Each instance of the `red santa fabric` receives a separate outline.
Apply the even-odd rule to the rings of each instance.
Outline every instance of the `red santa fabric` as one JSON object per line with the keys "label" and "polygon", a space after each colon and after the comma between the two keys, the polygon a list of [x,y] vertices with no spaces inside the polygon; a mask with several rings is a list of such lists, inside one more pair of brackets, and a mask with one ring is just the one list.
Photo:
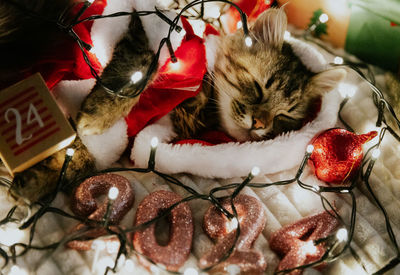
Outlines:
{"label": "red santa fabric", "polygon": [[[47,53],[38,64],[33,67],[31,74],[38,72],[40,72],[46,82],[47,86],[51,89],[62,80],[67,80],[88,79],[93,77],[88,66],[84,60],[80,49],[76,42],[72,39],[66,39],[59,47],[54,47],[52,51]],[[73,29],[80,39],[88,44],[92,44],[91,36],[90,33],[93,21],[87,21],[75,26]],[[107,3],[107,0],[97,0],[87,9],[81,17],[82,18],[97,14],[102,14]],[[87,51],[86,52],[93,67],[99,72],[102,70],[101,66],[95,55]],[[75,13],[79,11],[82,8],[83,2],[74,8]]]}

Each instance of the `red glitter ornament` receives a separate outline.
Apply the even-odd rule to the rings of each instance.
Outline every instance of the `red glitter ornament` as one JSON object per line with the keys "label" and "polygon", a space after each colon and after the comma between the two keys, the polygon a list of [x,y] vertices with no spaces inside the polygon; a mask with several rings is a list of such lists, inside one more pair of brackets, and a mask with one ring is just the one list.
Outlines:
{"label": "red glitter ornament", "polygon": [[377,131],[372,131],[366,134],[358,135],[344,129],[334,128],[323,132],[314,138],[311,144],[315,147],[309,159],[309,162],[314,169],[316,177],[325,182],[333,184],[342,184],[353,177],[357,171],[361,163],[363,156],[362,145],[377,136]]}

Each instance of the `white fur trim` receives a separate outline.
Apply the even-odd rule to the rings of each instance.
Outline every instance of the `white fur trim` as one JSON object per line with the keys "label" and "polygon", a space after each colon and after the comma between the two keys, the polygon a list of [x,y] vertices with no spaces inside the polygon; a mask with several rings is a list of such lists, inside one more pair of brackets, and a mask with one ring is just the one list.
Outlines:
{"label": "white fur trim", "polygon": [[124,151],[128,144],[127,127],[126,123],[124,119],[121,119],[114,124],[114,125],[101,135],[79,135],[81,138],[83,143],[88,149],[95,159],[96,163],[96,167],[99,169],[103,169],[108,167],[115,162],[118,161],[121,155]]}
{"label": "white fur trim", "polygon": [[88,80],[68,81],[61,81],[55,86],[53,90],[53,94],[55,97],[58,104],[63,110],[65,114],[75,118],[78,112],[83,101],[89,93],[95,84],[95,79],[86,79]]}
{"label": "white fur trim", "polygon": [[334,90],[324,96],[320,112],[316,119],[302,128],[301,130],[289,133],[271,140],[259,142],[233,143],[222,144],[213,146],[189,145],[174,145],[169,143],[177,135],[173,132],[172,123],[167,115],[158,122],[145,128],[137,135],[131,155],[132,159],[138,167],[146,167],[150,151],[150,139],[157,136],[160,142],[157,148],[156,157],[156,169],[165,173],[178,173],[185,172],[206,177],[227,178],[245,176],[250,172],[253,166],[259,166],[263,174],[269,174],[284,171],[298,166],[303,158],[306,146],[317,133],[331,127],[335,127],[340,101],[340,97],[338,91]]}
{"label": "white fur trim", "polygon": [[290,37],[284,40],[291,45],[294,52],[300,59],[307,68],[313,72],[317,73],[323,71],[327,69],[327,63],[322,54],[315,48],[311,45],[292,37]]}
{"label": "white fur trim", "polygon": [[205,41],[204,42],[206,51],[207,69],[209,71],[213,71],[214,67],[215,61],[216,52],[218,47],[219,41],[219,37],[216,35],[209,35],[205,37]]}
{"label": "white fur trim", "polygon": [[[93,47],[91,51],[96,54],[96,56],[103,67],[107,65],[107,64],[111,59],[115,46],[119,41],[127,30],[130,20],[130,16],[124,16],[120,17],[112,18],[107,18],[99,20],[95,20],[92,27],[91,32],[91,36],[93,43]],[[132,12],[133,8],[132,0],[120,0],[116,1],[108,1],[103,13],[104,15],[122,11]]]}

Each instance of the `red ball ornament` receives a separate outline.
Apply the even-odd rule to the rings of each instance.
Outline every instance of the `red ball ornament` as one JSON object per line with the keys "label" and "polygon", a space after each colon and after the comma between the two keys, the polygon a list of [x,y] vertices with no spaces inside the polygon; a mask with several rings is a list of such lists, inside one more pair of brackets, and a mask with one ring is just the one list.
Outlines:
{"label": "red ball ornament", "polygon": [[322,181],[333,184],[342,184],[353,177],[357,171],[361,163],[363,156],[362,145],[377,136],[377,131],[372,131],[366,134],[358,135],[344,129],[336,128],[324,131],[314,138],[311,144],[315,147],[309,159],[309,163],[314,167],[315,175]]}

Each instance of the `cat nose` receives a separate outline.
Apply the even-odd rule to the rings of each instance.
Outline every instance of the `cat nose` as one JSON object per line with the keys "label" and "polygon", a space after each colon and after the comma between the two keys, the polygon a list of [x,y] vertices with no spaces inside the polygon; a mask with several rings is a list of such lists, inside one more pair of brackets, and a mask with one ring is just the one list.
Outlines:
{"label": "cat nose", "polygon": [[265,124],[260,120],[256,118],[253,117],[252,126],[253,129],[263,129],[265,128]]}

